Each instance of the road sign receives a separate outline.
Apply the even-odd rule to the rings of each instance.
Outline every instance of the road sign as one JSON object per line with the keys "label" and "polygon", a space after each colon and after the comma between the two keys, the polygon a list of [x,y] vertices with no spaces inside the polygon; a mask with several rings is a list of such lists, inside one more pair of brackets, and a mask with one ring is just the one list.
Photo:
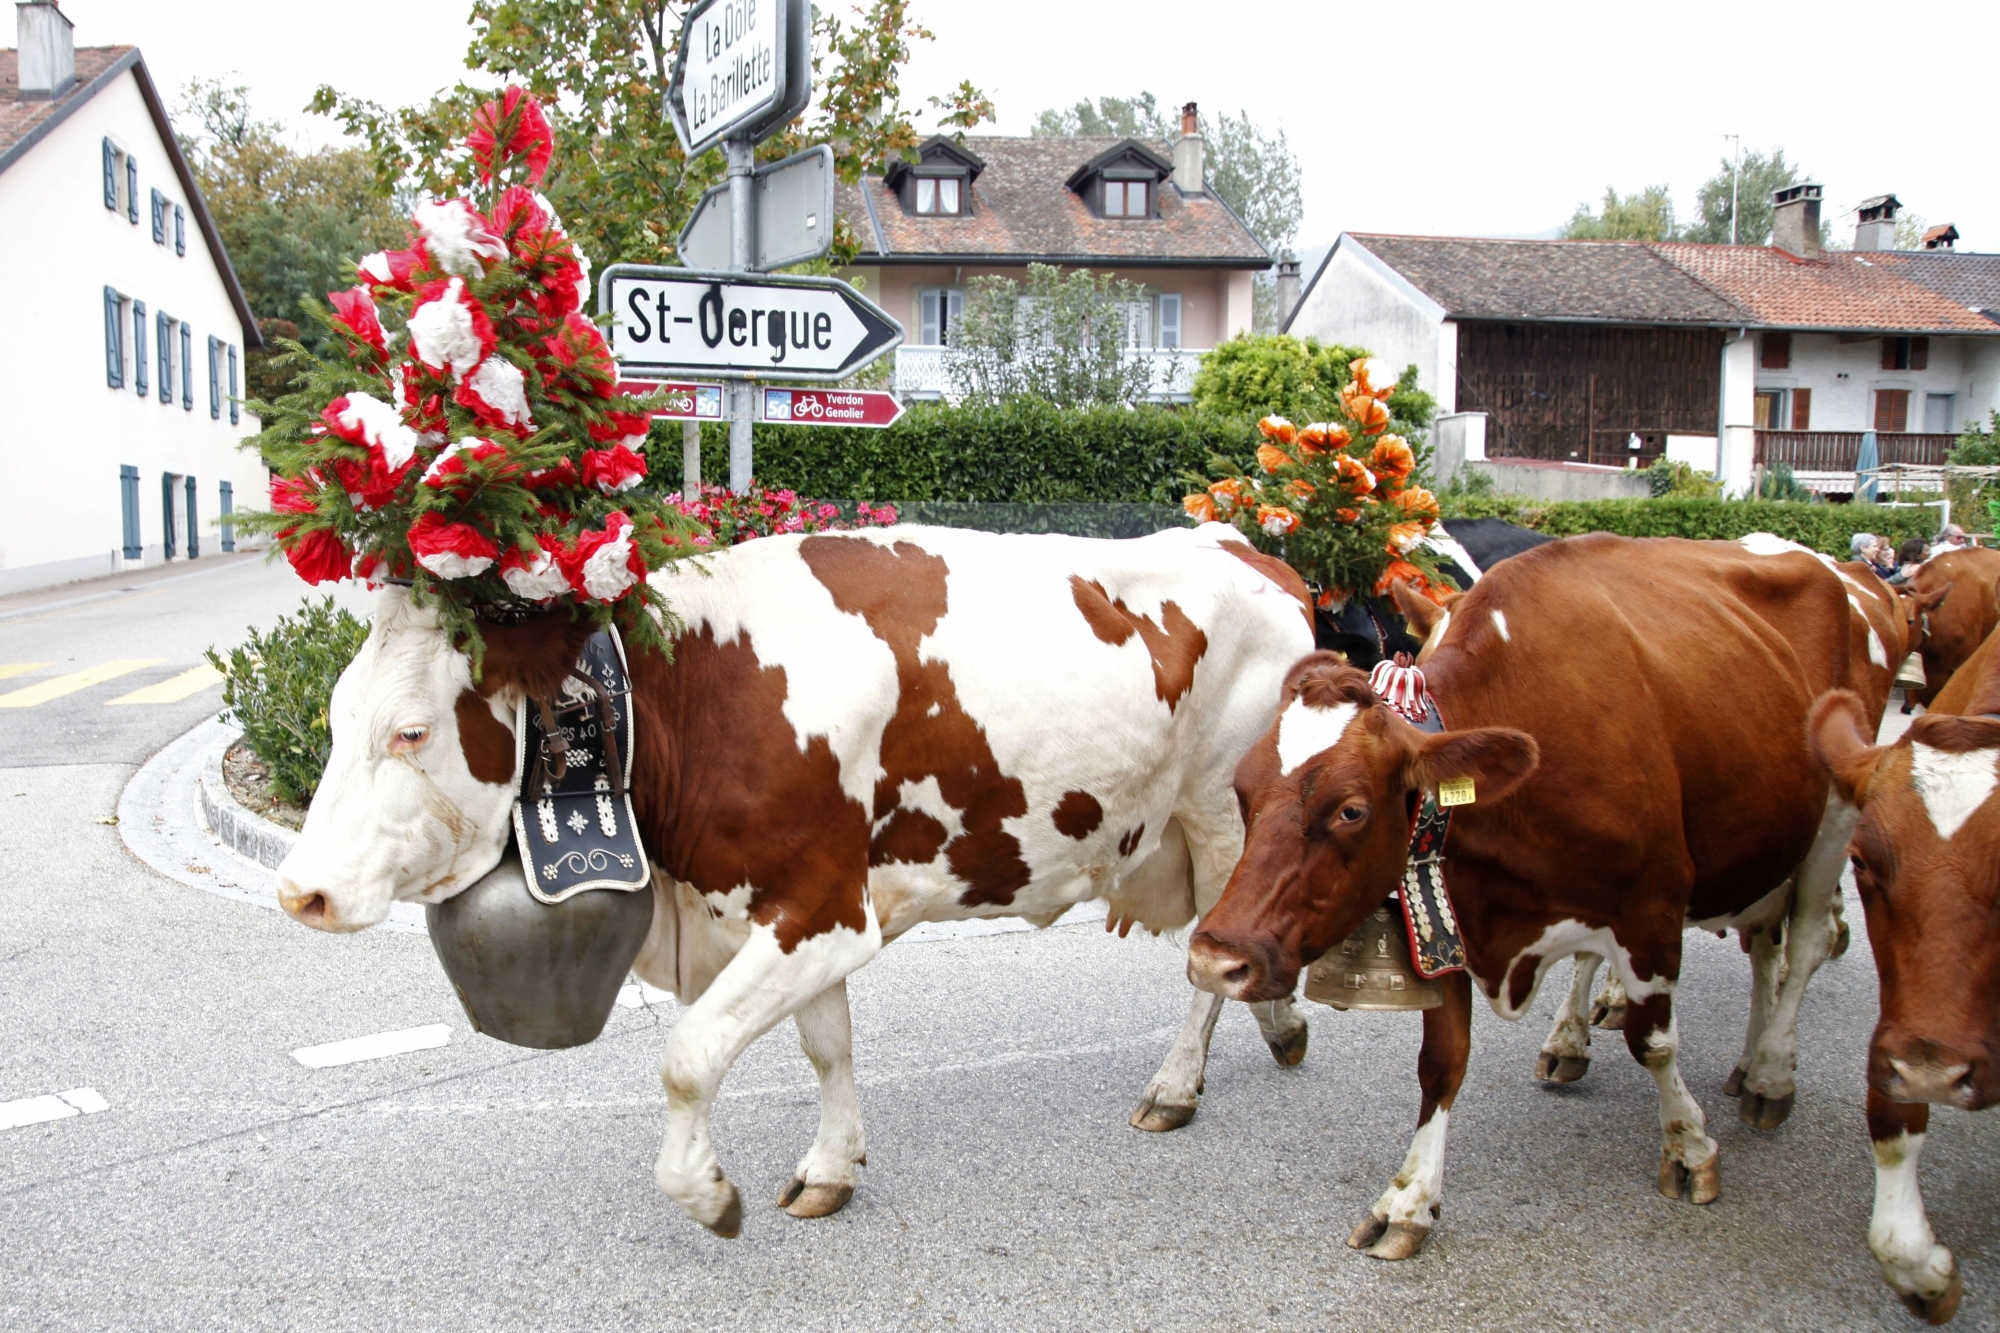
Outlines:
{"label": "road sign", "polygon": [[621,392],[642,397],[663,389],[666,394],[664,405],[650,414],[656,419],[693,420],[721,420],[723,416],[724,389],[722,385],[678,382],[661,383],[647,380],[621,379],[619,386]]}
{"label": "road sign", "polygon": [[[834,219],[834,161],[831,147],[823,145],[758,168],[754,174],[756,234],[751,271],[766,272],[817,259],[830,251]],[[731,233],[729,186],[725,184],[706,191],[678,241],[679,258],[690,268],[721,271],[730,267]]]}
{"label": "road sign", "polygon": [[903,330],[895,320],[840,279],[828,277],[747,277],[741,274],[639,265],[612,265],[600,277],[599,310],[614,315],[608,342],[626,375],[663,380],[690,374],[742,379],[839,380],[885,354],[901,341]]}
{"label": "road sign", "polygon": [[668,110],[690,158],[728,137],[745,135],[757,140],[784,127],[810,100],[810,7],[805,0],[702,0],[689,13],[682,30],[674,71],[667,94]]}
{"label": "road sign", "polygon": [[904,414],[904,406],[894,394],[875,390],[765,388],[762,392],[762,419],[773,423],[881,428],[889,426]]}

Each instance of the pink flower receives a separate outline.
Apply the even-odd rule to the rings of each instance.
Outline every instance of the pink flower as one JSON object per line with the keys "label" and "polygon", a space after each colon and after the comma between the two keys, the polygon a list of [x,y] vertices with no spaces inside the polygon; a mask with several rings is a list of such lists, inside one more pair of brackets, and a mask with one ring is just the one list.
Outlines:
{"label": "pink flower", "polygon": [[644,458],[621,444],[608,450],[588,450],[583,453],[582,479],[585,485],[595,485],[606,495],[628,491],[640,483],[647,473]]}
{"label": "pink flower", "polygon": [[335,312],[335,322],[354,338],[370,347],[380,356],[386,356],[387,350],[386,339],[371,292],[367,286],[357,286],[345,291],[327,294]]}
{"label": "pink flower", "polygon": [[455,379],[461,380],[489,355],[497,344],[496,334],[482,304],[467,291],[460,277],[426,283],[408,321],[412,349],[424,365],[437,372],[449,370]]}
{"label": "pink flower", "polygon": [[465,143],[473,154],[482,181],[494,179],[496,165],[524,157],[530,181],[538,183],[544,177],[553,151],[553,133],[538,101],[517,86],[509,86],[499,99],[485,103],[473,116],[473,128]]}
{"label": "pink flower", "polygon": [[438,511],[429,511],[420,516],[409,530],[408,537],[412,552],[423,567],[440,578],[452,579],[477,576],[493,566],[499,555],[498,547],[487,537],[466,523],[448,521]]}

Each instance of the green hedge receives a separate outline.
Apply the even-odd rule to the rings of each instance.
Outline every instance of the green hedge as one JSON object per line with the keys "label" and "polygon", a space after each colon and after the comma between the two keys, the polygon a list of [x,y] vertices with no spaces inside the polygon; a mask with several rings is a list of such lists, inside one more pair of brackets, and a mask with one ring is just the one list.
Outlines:
{"label": "green hedge", "polygon": [[[1206,476],[1212,453],[1251,458],[1257,438],[1253,419],[1198,410],[1155,407],[1063,410],[1038,401],[1021,400],[996,406],[960,408],[928,403],[915,404],[897,424],[884,430],[759,424],[754,429],[755,473],[761,483],[821,499],[905,503],[924,501],[989,504],[1129,504],[1178,506],[1188,471]],[[677,423],[659,423],[649,441],[649,471],[662,489],[677,489],[682,475],[681,431]],[[710,423],[703,427],[702,476],[711,484],[728,481],[727,426]]]}
{"label": "green hedge", "polygon": [[1452,518],[1501,518],[1558,537],[1603,531],[1626,536],[1732,540],[1754,532],[1769,532],[1842,559],[1850,558],[1852,534],[1863,532],[1889,537],[1895,545],[1911,537],[1932,537],[1937,526],[1937,510],[1921,507],[1895,508],[1869,504],[1830,505],[1789,502],[1678,498],[1542,502],[1507,496],[1445,496],[1442,503],[1447,527]]}

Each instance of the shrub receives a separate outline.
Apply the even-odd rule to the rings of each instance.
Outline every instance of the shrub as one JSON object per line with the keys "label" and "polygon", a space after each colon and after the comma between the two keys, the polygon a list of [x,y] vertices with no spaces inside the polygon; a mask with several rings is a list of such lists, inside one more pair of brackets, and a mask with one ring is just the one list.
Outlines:
{"label": "shrub", "polygon": [[1757,499],[1811,503],[1818,501],[1818,497],[1808,488],[1797,480],[1789,464],[1781,461],[1771,465],[1758,480]]}
{"label": "shrub", "polygon": [[1754,532],[1769,532],[1844,560],[1849,558],[1852,534],[1865,531],[1888,537],[1894,545],[1912,536],[1931,537],[1936,521],[1936,511],[1919,507],[1896,508],[1870,504],[1835,505],[1788,502],[1680,498],[1545,502],[1514,496],[1446,495],[1441,497],[1447,528],[1452,519],[1498,517],[1559,538],[1599,531],[1634,537],[1678,537],[1701,540],[1733,540]]}
{"label": "shrub", "polygon": [[[1243,335],[1225,341],[1204,355],[1193,386],[1194,404],[1205,411],[1256,418],[1271,413],[1303,424],[1337,418],[1341,391],[1350,379],[1349,365],[1372,355],[1360,347],[1321,345],[1316,339],[1277,335]],[[1429,425],[1436,407],[1432,395],[1419,389],[1414,365],[1404,370],[1395,392],[1387,399],[1394,431],[1413,440]]]}
{"label": "shrub", "polygon": [[1653,497],[1719,498],[1722,484],[1711,476],[1698,471],[1685,461],[1671,460],[1663,456],[1655,460],[1645,471]]}
{"label": "shrub", "polygon": [[211,647],[205,656],[225,676],[222,719],[235,721],[244,728],[244,743],[270,771],[273,794],[290,803],[308,805],[320,780],[332,744],[327,710],[334,685],[367,636],[368,625],[334,603],[330,596],[317,603],[307,599],[293,616],[279,616],[268,634],[251,629],[245,642],[224,656]]}

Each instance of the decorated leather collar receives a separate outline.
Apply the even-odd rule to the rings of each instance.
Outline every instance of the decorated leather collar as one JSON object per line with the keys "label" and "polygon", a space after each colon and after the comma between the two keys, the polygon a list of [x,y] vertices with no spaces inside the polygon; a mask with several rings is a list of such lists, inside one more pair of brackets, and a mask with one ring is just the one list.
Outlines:
{"label": "decorated leather collar", "polygon": [[[1413,965],[1426,980],[1465,969],[1465,951],[1445,883],[1443,850],[1450,826],[1450,806],[1441,803],[1439,790],[1422,790],[1413,821],[1403,881],[1396,894],[1408,935]],[[1448,729],[1420,671],[1404,653],[1392,660],[1378,663],[1371,673],[1370,684],[1382,701],[1422,732],[1437,734]]]}

